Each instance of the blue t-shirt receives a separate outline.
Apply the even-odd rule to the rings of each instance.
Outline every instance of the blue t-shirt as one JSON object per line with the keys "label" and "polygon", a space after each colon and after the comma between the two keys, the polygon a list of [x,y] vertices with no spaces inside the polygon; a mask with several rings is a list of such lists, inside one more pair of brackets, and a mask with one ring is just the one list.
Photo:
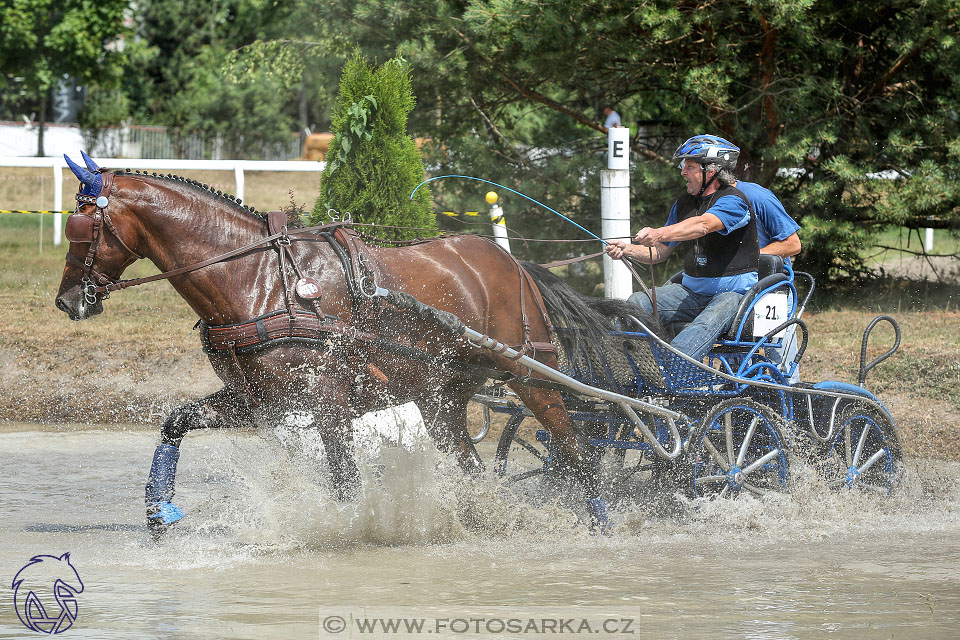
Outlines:
{"label": "blue t-shirt", "polygon": [[[704,295],[715,295],[723,292],[732,291],[743,294],[758,281],[757,271],[734,275],[717,277],[696,277],[684,274],[682,284],[693,292]],[[726,235],[748,224],[750,219],[750,211],[743,199],[734,195],[727,195],[719,198],[707,212],[716,216],[724,226],[715,233]],[[665,226],[678,223],[677,205],[675,201]],[[666,246],[675,247],[679,242],[665,242]]]}
{"label": "blue t-shirt", "polygon": [[[779,200],[773,192],[758,184],[738,180],[735,187],[745,195],[751,204],[757,217],[757,230],[759,247],[763,248],[771,242],[784,240],[800,229],[799,224],[791,218]],[[790,265],[790,259],[786,257],[785,262]]]}

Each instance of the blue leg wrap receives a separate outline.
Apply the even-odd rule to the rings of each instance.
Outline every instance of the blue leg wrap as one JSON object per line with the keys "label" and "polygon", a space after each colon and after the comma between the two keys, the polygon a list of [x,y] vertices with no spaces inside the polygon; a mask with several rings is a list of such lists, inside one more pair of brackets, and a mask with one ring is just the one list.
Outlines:
{"label": "blue leg wrap", "polygon": [[605,499],[601,497],[596,498],[588,499],[587,502],[591,520],[591,529],[598,529],[601,534],[608,534],[612,526],[609,520]]}
{"label": "blue leg wrap", "polygon": [[170,525],[178,521],[184,517],[184,514],[180,508],[169,502],[160,502],[152,505],[157,511],[148,515],[149,519],[158,519],[164,525]]}
{"label": "blue leg wrap", "polygon": [[175,492],[175,484],[176,468],[180,453],[177,447],[167,444],[161,444],[156,448],[145,491],[145,500],[148,505],[148,518],[159,518],[163,524],[171,524],[184,517],[183,511],[171,503]]}

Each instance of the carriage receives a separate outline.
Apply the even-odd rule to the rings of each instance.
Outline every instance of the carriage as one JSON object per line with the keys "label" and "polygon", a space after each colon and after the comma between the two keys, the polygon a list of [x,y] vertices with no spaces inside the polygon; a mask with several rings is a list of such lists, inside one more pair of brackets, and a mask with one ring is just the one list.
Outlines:
{"label": "carriage", "polygon": [[[570,417],[587,434],[607,474],[607,494],[644,482],[665,483],[668,490],[680,489],[692,498],[758,495],[787,489],[792,462],[800,459],[815,468],[829,486],[856,488],[887,494],[894,489],[902,472],[902,452],[894,420],[878,398],[863,386],[869,371],[898,350],[901,332],[894,318],[882,314],[869,323],[862,337],[858,385],[835,381],[800,382],[798,373],[809,335],[801,317],[816,287],[812,275],[794,270],[778,256],[762,255],[759,281],[744,297],[730,329],[713,347],[706,362],[697,362],[678,351],[636,317],[621,319],[619,329],[607,332],[600,345],[578,339],[576,329],[557,330],[562,354],[558,375],[541,371],[561,391]],[[483,427],[473,439],[478,442],[489,434],[492,414],[504,414],[507,419],[495,448],[496,471],[514,482],[527,482],[548,475],[555,466],[551,436],[543,427],[527,434],[522,427],[531,413],[515,395],[495,383],[473,398],[483,409]],[[867,363],[867,346],[873,329],[883,322],[890,323],[896,335],[891,349]]]}

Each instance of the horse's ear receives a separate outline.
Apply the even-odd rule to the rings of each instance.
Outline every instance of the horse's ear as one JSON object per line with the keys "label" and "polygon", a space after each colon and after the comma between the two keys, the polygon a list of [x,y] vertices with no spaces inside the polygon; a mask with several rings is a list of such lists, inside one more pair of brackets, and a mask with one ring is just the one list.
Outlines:
{"label": "horse's ear", "polygon": [[102,178],[100,174],[91,172],[75,163],[64,153],[64,158],[71,170],[75,175],[84,185],[83,193],[87,195],[91,195],[95,196],[99,195],[102,185]]}
{"label": "horse's ear", "polygon": [[99,170],[98,166],[82,149],[80,152],[87,168],[89,170],[92,172]]}

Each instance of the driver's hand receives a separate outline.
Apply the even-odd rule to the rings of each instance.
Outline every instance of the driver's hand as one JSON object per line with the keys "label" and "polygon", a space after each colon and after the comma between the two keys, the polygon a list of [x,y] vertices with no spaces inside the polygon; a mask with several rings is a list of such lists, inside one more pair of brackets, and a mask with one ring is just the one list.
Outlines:
{"label": "driver's hand", "polygon": [[655,247],[660,241],[661,233],[659,229],[645,227],[638,232],[634,238],[634,242],[647,247]]}
{"label": "driver's hand", "polygon": [[617,240],[610,240],[605,249],[607,255],[614,259],[620,259],[626,253],[626,249],[629,245],[629,243],[623,240],[615,239]]}

